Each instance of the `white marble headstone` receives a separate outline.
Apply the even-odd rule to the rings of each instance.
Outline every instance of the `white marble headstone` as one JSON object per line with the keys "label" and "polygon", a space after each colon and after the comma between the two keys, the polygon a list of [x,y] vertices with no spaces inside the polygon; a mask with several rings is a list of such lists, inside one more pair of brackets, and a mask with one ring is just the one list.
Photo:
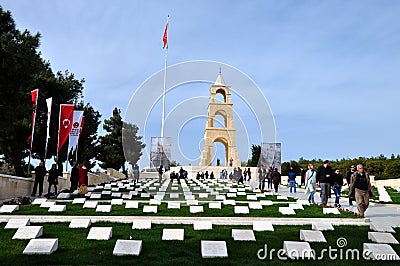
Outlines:
{"label": "white marble headstone", "polygon": [[31,239],[28,244],[25,248],[23,252],[23,254],[30,255],[34,255],[32,254],[39,255],[49,255],[51,254],[58,249],[58,239]]}
{"label": "white marble headstone", "polygon": [[152,224],[151,220],[137,220],[133,221],[132,225],[132,229],[141,229],[139,230],[146,229],[151,229]]}
{"label": "white marble headstone", "polygon": [[162,240],[176,240],[183,241],[184,239],[184,229],[165,229],[165,228],[163,229]]}
{"label": "white marble headstone", "polygon": [[325,231],[329,231],[334,230],[334,228],[331,223],[327,222],[313,222],[312,225],[312,230]]}
{"label": "white marble headstone", "polygon": [[96,201],[86,201],[83,206],[83,208],[96,208],[98,204],[98,202]]}
{"label": "white marble headstone", "polygon": [[396,239],[391,233],[381,232],[368,232],[368,239],[376,243],[389,244],[399,244],[399,243]]}
{"label": "white marble headstone", "polygon": [[91,224],[91,219],[72,219],[69,225],[69,228],[88,228]]}
{"label": "white marble headstone", "polygon": [[15,211],[19,210],[19,205],[4,205],[0,207],[0,213],[11,213]]}
{"label": "white marble headstone", "polygon": [[111,212],[112,208],[112,205],[97,205],[96,212]]}
{"label": "white marble headstone", "polygon": [[15,234],[14,234],[12,239],[31,239],[36,238],[42,236],[43,232],[43,226],[21,226],[23,227],[19,227]]}
{"label": "white marble headstone", "polygon": [[125,201],[125,207],[126,209],[133,208],[137,209],[139,206],[139,202],[137,201],[133,201],[134,200],[130,201]]}
{"label": "white marble headstone", "polygon": [[144,205],[146,206],[143,206],[143,213],[157,213],[158,206],[156,205],[150,206],[148,205]]}
{"label": "white marble headstone", "polygon": [[109,240],[112,236],[112,227],[92,227],[89,232],[87,238],[87,239],[94,240]]}
{"label": "white marble headstone", "polygon": [[219,241],[201,240],[201,250],[202,258],[226,258],[228,257],[227,246],[225,241]]}
{"label": "white marble headstone", "polygon": [[4,228],[7,229],[18,229],[20,227],[24,226],[28,226],[30,223],[30,219],[28,218],[18,218],[14,219],[11,219],[9,220]]}
{"label": "white marble headstone", "polygon": [[212,221],[195,221],[194,220],[193,225],[194,230],[212,230]]}
{"label": "white marble headstone", "polygon": [[321,231],[313,230],[300,230],[300,240],[302,240],[308,242],[327,242],[322,232]]}
{"label": "white marble headstone", "polygon": [[253,221],[253,231],[274,231],[274,229],[272,223],[268,221]]}
{"label": "white marble headstone", "polygon": [[283,246],[283,248],[286,253],[287,257],[293,260],[302,258],[303,259],[307,258],[308,259],[315,258],[315,253],[308,242],[292,241],[284,241]]}
{"label": "white marble headstone", "polygon": [[380,260],[384,261],[389,260],[391,261],[396,260],[400,260],[400,258],[393,248],[390,245],[386,244],[367,243],[363,243],[363,255],[367,257],[374,260]]}
{"label": "white marble headstone", "polygon": [[203,206],[190,206],[190,213],[200,213],[204,212]]}
{"label": "white marble headstone", "polygon": [[232,229],[232,238],[236,241],[256,241],[256,239],[253,230],[237,229]]}
{"label": "white marble headstone", "polygon": [[209,209],[221,209],[221,202],[209,202]]}
{"label": "white marble headstone", "polygon": [[135,256],[139,256],[140,253],[142,249],[142,240],[122,240],[118,239],[114,247],[113,254],[113,255],[120,256],[130,255]]}
{"label": "white marble headstone", "polygon": [[175,201],[171,201],[169,202],[168,203],[168,207],[166,208],[171,209],[180,209],[180,202],[175,202],[177,201],[173,202]]}

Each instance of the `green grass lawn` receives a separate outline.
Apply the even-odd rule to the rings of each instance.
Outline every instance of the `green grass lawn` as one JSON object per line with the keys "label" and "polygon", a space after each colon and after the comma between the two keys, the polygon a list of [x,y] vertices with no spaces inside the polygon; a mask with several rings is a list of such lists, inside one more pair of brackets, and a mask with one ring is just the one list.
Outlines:
{"label": "green grass lawn", "polygon": [[[66,203],[67,209],[65,212],[48,212],[48,208],[42,208],[37,205],[20,206],[19,210],[11,214],[14,215],[48,215],[95,216],[102,216],[106,215],[117,216],[141,216],[145,215],[152,216],[195,217],[282,217],[305,218],[356,218],[356,216],[352,213],[341,211],[341,215],[323,214],[322,207],[318,206],[304,206],[304,210],[296,210],[297,215],[282,215],[278,210],[279,207],[286,207],[289,205],[284,203],[280,204],[275,204],[271,206],[264,206],[262,210],[250,210],[250,214],[234,214],[234,207],[230,205],[222,205],[222,209],[209,209],[207,204],[202,205],[204,209],[204,213],[197,213],[193,214],[189,212],[189,207],[182,204],[180,209],[167,209],[167,203],[162,203],[158,208],[158,213],[143,213],[142,207],[149,204],[139,203],[139,209],[125,209],[125,205],[113,205],[110,213],[95,212],[95,209],[82,208],[83,204],[78,204]],[[244,203],[239,203],[236,205],[248,205]],[[98,203],[106,205],[107,203]],[[61,205],[62,203],[57,203]]]}
{"label": "green grass lawn", "polygon": [[[336,260],[330,260],[325,252],[324,261],[280,261],[277,257],[277,250],[283,248],[283,240],[299,241],[299,230],[304,229],[311,229],[311,226],[274,226],[275,232],[255,232],[256,242],[245,242],[233,241],[231,234],[231,229],[251,229],[251,226],[213,226],[213,230],[205,231],[194,231],[192,226],[186,225],[152,225],[152,230],[131,230],[131,224],[107,223],[96,223],[91,226],[113,226],[113,237],[107,241],[86,240],[89,229],[68,229],[68,223],[55,223],[31,224],[44,226],[42,238],[58,238],[59,244],[58,250],[50,255],[22,255],[22,251],[30,240],[11,240],[17,229],[4,230],[4,222],[0,226],[0,264],[5,265],[114,265],[133,265],[137,264],[144,265],[263,265],[271,263],[278,265],[294,264],[299,265],[312,265],[316,263],[323,263],[327,265],[378,265],[383,262],[366,261],[360,256],[362,260],[339,260],[340,250],[337,245],[337,238],[345,237],[348,245],[341,249],[345,252],[348,249],[358,249],[362,253],[362,243],[370,242],[367,237],[368,226],[336,226],[334,231],[327,231],[323,233],[328,243],[310,243],[311,247],[320,255],[322,250],[330,247],[338,249],[335,254],[339,255]],[[201,259],[201,240],[226,240],[229,257],[224,259]],[[142,251],[138,257],[128,256],[113,256],[112,252],[117,239],[129,239],[130,235],[134,239],[143,241]],[[161,241],[163,228],[185,228],[185,241]],[[256,253],[266,245],[269,253],[272,249],[276,250],[272,255],[272,261],[268,258],[264,260],[259,260]],[[400,245],[392,245],[395,251],[400,255]],[[400,229],[396,228],[395,238],[400,239]]]}

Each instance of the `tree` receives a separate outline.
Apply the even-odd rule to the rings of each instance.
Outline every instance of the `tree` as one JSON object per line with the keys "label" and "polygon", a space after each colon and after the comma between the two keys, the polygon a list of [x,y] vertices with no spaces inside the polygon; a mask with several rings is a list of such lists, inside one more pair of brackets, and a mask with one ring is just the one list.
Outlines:
{"label": "tree", "polygon": [[143,136],[137,136],[138,128],[136,125],[124,122],[123,121],[122,137],[123,145],[123,149],[126,160],[130,163],[132,167],[136,165],[137,161],[139,160],[142,155],[142,149],[144,149],[146,145],[141,141],[142,137]]}
{"label": "tree", "polygon": [[118,170],[122,167],[125,172],[125,168],[124,164],[126,160],[125,159],[123,151],[122,138],[122,132],[123,122],[118,108],[114,108],[112,116],[104,121],[103,128],[108,134],[104,135],[99,138],[100,144],[99,148],[100,152],[98,159],[103,163],[98,164],[104,169],[111,168]]}
{"label": "tree", "polygon": [[[141,141],[141,137],[137,136],[138,127],[135,125],[123,122],[118,108],[114,108],[112,116],[104,121],[103,128],[109,133],[100,137],[100,148],[99,146],[100,153],[98,158],[102,163],[98,164],[103,168],[113,168],[117,170],[121,170],[126,174],[125,162],[128,161],[133,167],[136,163],[142,154],[141,150],[146,146]],[[125,155],[124,152],[124,147],[125,149]]]}
{"label": "tree", "polygon": [[252,152],[252,156],[250,160],[248,161],[247,166],[253,167],[257,167],[258,165],[259,160],[261,155],[261,146],[259,145],[252,144],[251,150]]}

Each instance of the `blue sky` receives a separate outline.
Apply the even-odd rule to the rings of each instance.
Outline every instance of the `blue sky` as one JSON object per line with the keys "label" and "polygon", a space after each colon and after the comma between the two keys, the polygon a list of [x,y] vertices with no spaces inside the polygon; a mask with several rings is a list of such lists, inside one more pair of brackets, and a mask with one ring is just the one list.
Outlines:
{"label": "blue sky", "polygon": [[[78,77],[86,79],[84,98],[103,114],[103,119],[110,117],[113,107],[119,107],[124,113],[132,96],[145,80],[164,67],[164,51],[162,47],[162,37],[168,13],[170,15],[168,65],[193,60],[210,60],[224,63],[238,69],[250,77],[262,91],[274,115],[276,127],[276,141],[282,142],[282,160],[286,161],[302,157],[330,159],[353,157],[398,154],[400,149],[398,108],[400,80],[400,2],[392,0],[370,1],[294,1],[277,0],[273,1],[109,1],[102,0],[78,1],[23,0],[17,1],[6,0],[1,2],[2,7],[11,11],[19,29],[28,29],[32,32],[40,32],[42,36],[40,49],[45,59],[49,60],[55,71],[67,69]],[[204,121],[199,121],[183,130],[182,139],[175,140],[187,146],[182,149],[191,150],[190,142],[184,140],[194,138],[195,147],[203,137]],[[209,83],[190,89],[202,96],[208,96]],[[180,104],[184,97],[171,97],[166,100],[172,106]],[[160,131],[154,114],[153,131]],[[247,161],[247,155],[245,151],[240,158]],[[194,150],[190,157],[198,156]],[[167,104],[167,113],[172,110]],[[249,138],[252,145],[252,137],[249,131]],[[225,81],[230,85],[228,76]]]}

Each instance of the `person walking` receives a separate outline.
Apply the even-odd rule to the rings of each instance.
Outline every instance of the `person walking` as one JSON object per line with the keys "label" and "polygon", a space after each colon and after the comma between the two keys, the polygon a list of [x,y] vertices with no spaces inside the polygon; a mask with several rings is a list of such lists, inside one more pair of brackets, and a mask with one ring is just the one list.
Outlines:
{"label": "person walking", "polygon": [[70,193],[74,192],[78,187],[79,177],[79,167],[78,163],[76,163],[71,170],[70,179],[71,186],[70,187]]}
{"label": "person walking", "polygon": [[51,187],[54,186],[55,190],[55,194],[57,194],[58,177],[59,173],[58,169],[56,164],[52,164],[52,166],[50,170],[49,169],[48,182],[49,182],[48,189],[48,193],[49,195],[51,191]]}
{"label": "person walking", "polygon": [[308,168],[309,168],[307,172],[306,173],[306,179],[305,183],[306,189],[306,195],[309,195],[308,198],[309,203],[315,204],[314,195],[315,195],[316,187],[316,172],[314,169],[314,168],[313,164],[309,164]]}
{"label": "person walking", "polygon": [[88,170],[86,166],[86,162],[84,162],[80,165],[79,170],[79,180],[78,184],[79,186],[84,185],[88,186]]}
{"label": "person walking", "polygon": [[328,200],[328,195],[330,192],[330,187],[332,172],[332,168],[331,168],[329,160],[325,160],[323,164],[324,165],[322,165],[318,167],[316,176],[317,180],[321,189],[320,197],[321,199],[321,203],[322,205],[326,205]]}
{"label": "person walking", "polygon": [[262,192],[264,190],[265,184],[265,172],[264,165],[261,165],[258,170],[259,182],[259,188]]}
{"label": "person walking", "polygon": [[39,185],[39,197],[41,197],[43,192],[43,184],[44,178],[47,173],[47,171],[45,167],[44,168],[44,163],[42,160],[37,167],[35,169],[35,177],[33,190],[31,196],[35,196],[36,194],[37,188]]}
{"label": "person walking", "polygon": [[269,168],[266,175],[267,183],[267,187],[268,189],[272,189],[273,187],[272,176],[273,172],[273,168],[271,167],[269,167]]}
{"label": "person walking", "polygon": [[133,170],[133,177],[134,185],[135,187],[137,183],[138,183],[140,175],[139,166],[137,165],[136,164]]}
{"label": "person walking", "polygon": [[244,184],[243,179],[243,173],[241,168],[239,166],[237,172],[238,179],[237,183],[239,184],[241,184],[239,183]]}
{"label": "person walking", "polygon": [[160,165],[159,169],[158,170],[158,174],[160,184],[161,183],[164,171],[163,166],[164,165]]}
{"label": "person walking", "polygon": [[290,188],[290,193],[292,193],[292,188],[294,189],[294,193],[296,193],[296,173],[294,171],[293,167],[290,167],[290,170],[288,174],[288,180]]}
{"label": "person walking", "polygon": [[278,168],[274,168],[274,170],[272,174],[272,181],[274,185],[274,188],[276,194],[278,191],[278,187],[281,182],[281,174],[278,172]]}
{"label": "person walking", "polygon": [[247,171],[248,176],[248,180],[250,183],[251,177],[251,170],[249,167]]}
{"label": "person walking", "polygon": [[[355,166],[353,165],[351,165],[348,172],[346,174],[346,180],[348,187],[350,184],[351,177],[355,172]],[[349,206],[353,206],[353,200],[355,200],[351,197],[349,197]]]}
{"label": "person walking", "polygon": [[369,204],[369,198],[375,196],[372,190],[371,182],[370,181],[370,177],[368,173],[364,171],[364,168],[362,164],[357,164],[357,170],[351,177],[349,188],[349,197],[354,197],[357,203],[357,208],[361,216],[364,218],[365,212],[368,208]]}
{"label": "person walking", "polygon": [[338,169],[334,169],[334,172],[332,182],[333,186],[333,190],[335,194],[335,207],[339,208],[341,207],[340,202],[339,203],[340,197],[341,189],[343,185],[343,177],[340,173],[340,170]]}

